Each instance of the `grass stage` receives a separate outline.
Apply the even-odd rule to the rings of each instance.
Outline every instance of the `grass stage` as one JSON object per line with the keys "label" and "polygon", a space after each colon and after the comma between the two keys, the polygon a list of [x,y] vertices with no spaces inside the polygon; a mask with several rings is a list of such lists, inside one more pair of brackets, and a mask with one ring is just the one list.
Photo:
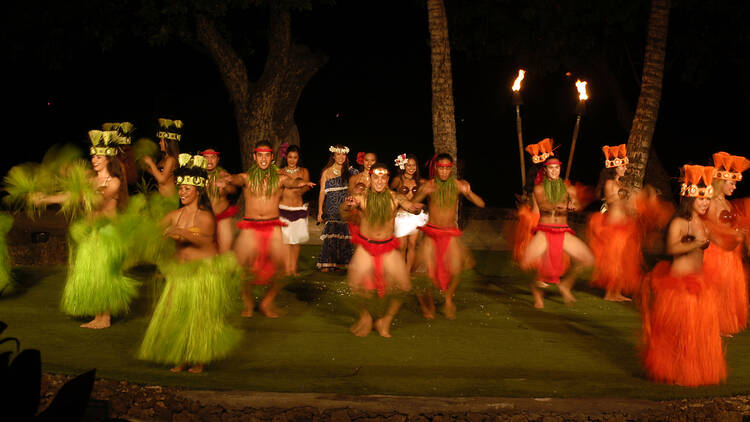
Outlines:
{"label": "grass stage", "polygon": [[561,397],[624,397],[658,399],[745,394],[750,392],[750,336],[747,332],[725,339],[730,373],[725,385],[692,389],[651,383],[643,377],[637,350],[640,316],[631,304],[611,303],[600,299],[602,292],[588,289],[582,281],[575,292],[578,302],[572,307],[565,307],[553,287],[548,291],[545,310],[533,309],[526,277],[513,267],[507,252],[474,252],[478,263],[475,271],[467,274],[457,293],[458,320],[448,321],[440,313],[435,321],[423,320],[416,299],[410,295],[394,323],[391,340],[373,334],[361,339],[350,334],[347,327],[355,321],[355,307],[342,274],[326,274],[312,271],[319,247],[304,246],[300,264],[302,275],[288,284],[277,301],[287,315],[277,320],[257,315],[247,320],[239,317],[240,297],[231,322],[245,331],[241,345],[228,359],[211,364],[203,374],[171,373],[166,367],[136,360],[134,355],[145,331],[161,281],[154,281],[149,272],[134,273],[145,283],[131,313],[114,321],[111,328],[97,331],[79,328],[80,322],[64,315],[57,309],[65,278],[65,267],[16,268],[15,273],[19,286],[14,293],[0,299],[0,319],[10,325],[5,335],[19,338],[22,348],[41,349],[44,371],[73,374],[96,367],[98,376],[140,383],[201,389],[434,396]]}

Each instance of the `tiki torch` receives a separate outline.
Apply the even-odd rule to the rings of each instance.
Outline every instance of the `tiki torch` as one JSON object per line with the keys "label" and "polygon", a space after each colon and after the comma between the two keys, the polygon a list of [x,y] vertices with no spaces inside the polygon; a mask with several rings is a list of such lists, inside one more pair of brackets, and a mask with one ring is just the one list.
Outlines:
{"label": "tiki torch", "polygon": [[526,179],[525,164],[523,152],[523,145],[522,124],[520,112],[520,107],[523,103],[520,93],[521,83],[524,78],[525,70],[519,69],[518,75],[512,86],[513,96],[513,105],[515,106],[516,116],[517,137],[518,141],[521,173],[522,185],[522,194],[526,194],[524,190],[526,183]]}
{"label": "tiki torch", "polygon": [[572,138],[571,148],[566,168],[565,180],[569,180],[573,157],[579,132],[581,119],[585,113],[586,103],[588,96],[586,89],[587,82],[583,81],[577,80],[576,85],[579,95],[579,101],[575,111],[577,115]]}

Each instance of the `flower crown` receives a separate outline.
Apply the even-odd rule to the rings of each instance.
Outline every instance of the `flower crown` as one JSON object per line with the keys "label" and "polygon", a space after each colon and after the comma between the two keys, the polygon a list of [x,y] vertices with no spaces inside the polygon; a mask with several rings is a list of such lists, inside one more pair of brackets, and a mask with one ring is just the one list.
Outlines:
{"label": "flower crown", "polygon": [[163,118],[159,118],[158,121],[160,126],[160,130],[156,134],[157,138],[171,140],[175,140],[180,141],[182,133],[183,123],[181,120],[172,120]]}
{"label": "flower crown", "polygon": [[345,147],[340,147],[330,146],[329,148],[329,152],[333,153],[337,153],[348,154],[350,151],[348,147],[344,146]]}
{"label": "flower crown", "polygon": [[194,174],[182,174],[176,176],[176,185],[190,185],[198,187],[206,187],[206,177],[204,177],[207,161],[205,157],[201,155],[194,155],[183,153],[178,156],[179,166],[181,170],[193,173]]}
{"label": "flower crown", "polygon": [[395,163],[398,168],[403,171],[405,169],[406,161],[407,163],[407,158],[405,153],[402,153],[395,158]]}
{"label": "flower crown", "polygon": [[621,144],[617,146],[603,146],[602,150],[605,156],[605,167],[610,168],[622,166],[629,164],[629,160],[627,156],[627,148],[625,144]]}
{"label": "flower crown", "polygon": [[[710,166],[690,165],[683,165],[684,181],[681,186],[681,196],[684,196],[698,198],[712,198],[714,190],[712,184],[715,168]],[[702,187],[700,185],[702,181]]]}
{"label": "flower crown", "polygon": [[118,154],[118,150],[116,146],[119,142],[117,141],[121,138],[116,131],[108,131],[92,130],[87,133],[92,144],[90,148],[90,155],[115,156]]}
{"label": "flower crown", "polygon": [[725,152],[720,152],[713,154],[713,162],[716,169],[715,178],[725,180],[742,181],[742,173],[750,167],[750,161],[744,157],[731,155]]}
{"label": "flower crown", "polygon": [[116,131],[121,137],[116,141],[120,144],[128,145],[132,143],[132,137],[134,130],[134,125],[129,122],[115,122],[111,123],[106,123],[102,124],[102,131]]}

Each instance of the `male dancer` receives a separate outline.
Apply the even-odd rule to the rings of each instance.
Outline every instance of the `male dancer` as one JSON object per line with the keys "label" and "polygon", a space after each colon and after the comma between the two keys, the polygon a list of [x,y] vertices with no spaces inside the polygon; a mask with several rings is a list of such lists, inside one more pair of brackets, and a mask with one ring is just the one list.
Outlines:
{"label": "male dancer", "polygon": [[[472,191],[469,183],[464,180],[457,180],[452,174],[454,162],[450,155],[444,153],[436,156],[431,165],[437,169],[430,171],[431,179],[420,187],[412,201],[420,202],[429,196],[429,219],[427,225],[418,228],[426,234],[417,253],[417,268],[426,268],[433,284],[443,292],[445,297],[443,312],[447,319],[456,319],[456,308],[453,297],[460,281],[459,274],[468,261],[468,250],[458,238],[462,234],[456,225],[457,206],[460,193],[471,202],[482,209],[485,205],[484,200]],[[435,306],[431,292],[425,295],[417,294],[424,317],[428,319],[435,319]]]}
{"label": "male dancer", "polygon": [[[270,143],[266,141],[259,141],[255,146],[253,152],[254,162],[246,173],[228,176],[226,182],[242,188],[245,201],[244,219],[236,225],[242,230],[238,236],[234,248],[239,264],[251,267],[256,277],[255,284],[272,284],[259,305],[259,309],[266,317],[277,318],[279,314],[273,303],[276,295],[282,286],[278,281],[270,282],[276,269],[285,263],[280,228],[283,224],[279,219],[279,205],[282,188],[312,187],[316,184],[299,179],[294,179],[284,174],[279,174],[278,168],[272,164],[273,150]],[[244,308],[241,316],[252,317],[254,304],[251,283],[246,283],[243,289]]]}
{"label": "male dancer", "polygon": [[[567,224],[567,211],[580,210],[580,205],[577,200],[574,188],[565,184],[560,178],[561,162],[552,155],[544,161],[544,173],[543,180],[535,185],[533,193],[534,209],[540,212],[539,223],[521,261],[521,267],[526,269],[536,267],[538,279],[530,284],[535,308],[544,308],[542,288],[547,287],[547,283],[558,284],[558,288],[566,304],[576,302],[571,290],[576,278],[585,267],[591,267],[594,263],[594,256],[586,244],[575,236],[575,232]],[[568,273],[564,280],[559,280],[563,273],[563,251],[578,261],[579,265]],[[542,259],[537,266],[538,258]]]}
{"label": "male dancer", "polygon": [[[398,295],[410,291],[411,285],[404,259],[399,250],[400,243],[393,235],[396,212],[401,207],[411,212],[419,212],[423,204],[415,204],[409,201],[403,196],[388,189],[389,171],[383,163],[376,163],[370,169],[370,189],[361,193],[350,196],[342,206],[342,214],[346,220],[358,210],[359,224],[358,228],[352,235],[352,242],[357,246],[348,267],[348,278],[351,291],[360,296],[369,297],[374,289],[382,299],[388,291],[392,295],[385,314],[374,322],[375,328],[381,336],[391,338],[390,326],[403,301]],[[373,318],[364,304],[360,310],[360,318],[349,330],[357,336],[367,336],[373,328]]]}
{"label": "male dancer", "polygon": [[236,193],[236,187],[226,182],[228,174],[224,169],[218,166],[220,157],[220,153],[211,147],[201,152],[201,155],[206,158],[206,170],[208,174],[207,189],[207,193],[211,202],[212,210],[215,216],[216,224],[216,237],[219,253],[222,253],[230,250],[232,246],[233,234],[232,222],[231,218],[239,212],[239,206],[235,204],[231,204],[228,198],[230,195]]}

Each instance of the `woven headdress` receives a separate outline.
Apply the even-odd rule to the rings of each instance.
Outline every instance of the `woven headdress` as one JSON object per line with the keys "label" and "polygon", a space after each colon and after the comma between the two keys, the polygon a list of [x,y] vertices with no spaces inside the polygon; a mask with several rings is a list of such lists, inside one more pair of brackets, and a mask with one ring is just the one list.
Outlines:
{"label": "woven headdress", "polygon": [[179,168],[175,172],[177,185],[190,185],[198,187],[205,187],[207,178],[206,169],[206,158],[201,155],[194,155],[183,153],[178,156]]}
{"label": "woven headdress", "polygon": [[700,198],[711,198],[713,195],[713,189],[712,184],[715,168],[710,166],[690,165],[684,165],[683,168],[684,180],[681,186],[681,196]]}
{"label": "woven headdress", "polygon": [[88,135],[92,145],[90,148],[90,155],[116,156],[118,153],[117,145],[120,137],[116,131],[110,131],[90,130]]}
{"label": "woven headdress", "polygon": [[627,156],[627,149],[625,144],[621,144],[617,146],[603,146],[602,150],[605,156],[605,168],[612,168],[622,166],[629,164],[629,160]]}
{"label": "woven headdress", "polygon": [[526,146],[525,150],[530,154],[533,163],[538,164],[545,162],[548,158],[555,155],[553,151],[553,140],[550,138],[546,138],[541,141],[535,144],[531,144]]}
{"label": "woven headdress", "polygon": [[156,133],[157,138],[169,140],[175,140],[180,141],[182,134],[183,122],[180,120],[172,120],[161,118],[157,119],[159,120],[160,130]]}
{"label": "woven headdress", "polygon": [[713,160],[716,171],[714,177],[718,179],[739,181],[742,180],[742,173],[750,167],[750,160],[744,157],[731,155],[725,152],[720,152],[713,154]]}
{"label": "woven headdress", "polygon": [[129,122],[115,122],[111,123],[105,123],[101,126],[103,131],[116,131],[119,136],[118,143],[127,145],[131,144],[132,140],[132,136],[134,131],[134,125]]}

